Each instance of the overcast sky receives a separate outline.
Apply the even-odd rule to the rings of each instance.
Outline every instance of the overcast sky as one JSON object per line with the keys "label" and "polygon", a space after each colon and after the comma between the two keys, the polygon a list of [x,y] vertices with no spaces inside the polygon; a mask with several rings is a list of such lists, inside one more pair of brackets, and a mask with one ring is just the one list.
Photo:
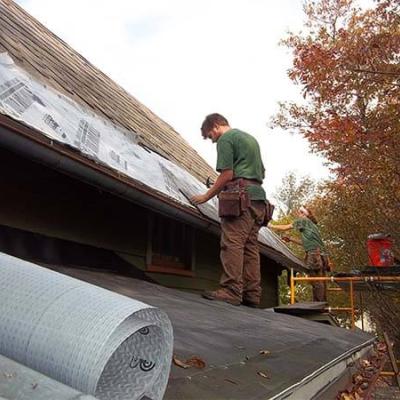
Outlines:
{"label": "overcast sky", "polygon": [[277,130],[272,131],[268,126],[269,119],[277,111],[277,101],[296,99],[300,90],[286,78],[291,59],[289,51],[277,43],[285,36],[288,30],[297,31],[301,29],[304,19],[301,0],[112,0],[17,0],[26,10],[173,127],[214,167],[216,158],[215,145],[201,138],[199,127],[206,114],[217,112],[224,114],[233,127],[242,129],[252,134],[259,140],[267,172],[264,186],[269,194],[273,193],[287,171],[293,170],[301,175],[308,174],[317,179],[327,177],[328,171],[322,164],[322,160],[309,152],[307,143],[299,137]]}

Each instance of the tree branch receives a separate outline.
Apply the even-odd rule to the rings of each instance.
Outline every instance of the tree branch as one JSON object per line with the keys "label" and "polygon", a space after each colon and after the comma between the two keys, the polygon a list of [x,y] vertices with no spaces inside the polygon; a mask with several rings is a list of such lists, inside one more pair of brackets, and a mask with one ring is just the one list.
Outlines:
{"label": "tree branch", "polygon": [[356,68],[358,69],[350,69],[350,71],[355,72],[362,73],[377,74],[382,75],[399,76],[400,78],[400,72],[395,72],[377,71],[364,69],[360,69]]}

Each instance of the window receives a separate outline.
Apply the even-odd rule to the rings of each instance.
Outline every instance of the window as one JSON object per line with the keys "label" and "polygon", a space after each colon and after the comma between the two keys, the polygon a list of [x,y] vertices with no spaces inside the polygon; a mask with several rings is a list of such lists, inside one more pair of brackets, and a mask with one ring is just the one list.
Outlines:
{"label": "window", "polygon": [[193,270],[194,266],[194,232],[193,228],[183,223],[155,213],[149,213],[146,265],[147,263],[147,271],[188,276],[194,276]]}

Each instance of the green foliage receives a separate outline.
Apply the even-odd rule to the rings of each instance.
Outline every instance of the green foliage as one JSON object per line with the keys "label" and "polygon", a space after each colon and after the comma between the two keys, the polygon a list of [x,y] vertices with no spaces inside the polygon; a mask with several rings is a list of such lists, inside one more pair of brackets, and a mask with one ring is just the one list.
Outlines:
{"label": "green foliage", "polygon": [[[289,281],[290,277],[290,271],[284,270],[279,278],[279,294],[280,304],[284,305],[290,303],[290,285]],[[305,302],[312,301],[312,288],[310,284],[304,283],[297,283],[295,286],[295,296],[296,302]],[[299,274],[301,275],[296,276],[303,276],[303,274]]]}
{"label": "green foliage", "polygon": [[288,284],[288,271],[284,269],[278,279],[279,291],[279,304],[281,305],[285,305],[290,304],[290,287]]}

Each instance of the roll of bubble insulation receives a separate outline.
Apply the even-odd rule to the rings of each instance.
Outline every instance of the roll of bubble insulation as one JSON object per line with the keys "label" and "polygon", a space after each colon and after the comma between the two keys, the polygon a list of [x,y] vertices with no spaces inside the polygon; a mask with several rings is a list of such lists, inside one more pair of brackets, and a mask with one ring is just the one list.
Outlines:
{"label": "roll of bubble insulation", "polygon": [[143,303],[70,277],[49,270],[0,252],[0,353],[69,386],[81,392],[93,395],[100,399],[161,399],[165,391],[170,369],[173,343],[172,326],[166,314],[160,310]]}
{"label": "roll of bubble insulation", "polygon": [[72,388],[12,360],[4,356],[0,355],[0,400],[8,399],[9,400],[99,400],[90,395],[83,394]]}

